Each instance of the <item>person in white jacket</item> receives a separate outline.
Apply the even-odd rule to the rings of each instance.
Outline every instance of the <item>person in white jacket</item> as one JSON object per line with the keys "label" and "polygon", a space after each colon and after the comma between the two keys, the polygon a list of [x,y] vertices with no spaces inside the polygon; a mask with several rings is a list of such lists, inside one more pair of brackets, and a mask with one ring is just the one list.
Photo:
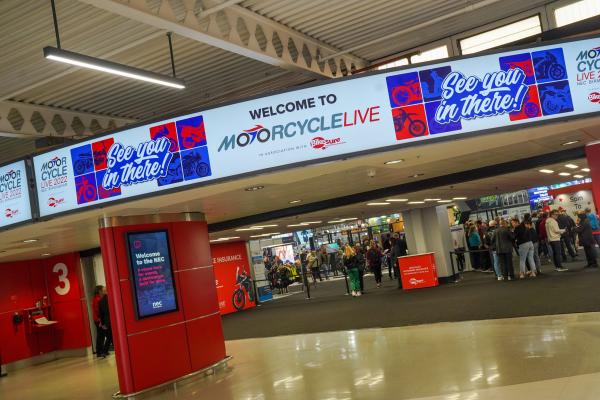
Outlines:
{"label": "person in white jacket", "polygon": [[565,229],[560,229],[558,225],[557,218],[559,214],[558,210],[551,210],[550,216],[547,220],[545,225],[546,229],[548,242],[551,247],[552,251],[553,258],[556,270],[561,272],[566,271],[569,269],[562,267],[561,248],[561,234],[565,232]]}

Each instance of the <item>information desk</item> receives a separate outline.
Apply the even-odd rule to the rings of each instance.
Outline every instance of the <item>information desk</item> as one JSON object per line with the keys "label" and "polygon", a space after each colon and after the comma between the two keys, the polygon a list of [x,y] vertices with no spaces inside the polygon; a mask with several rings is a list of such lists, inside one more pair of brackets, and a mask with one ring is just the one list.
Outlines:
{"label": "information desk", "polygon": [[435,253],[423,253],[419,254],[398,257],[398,263],[400,271],[400,276],[403,290],[408,290],[428,287],[439,286],[435,262]]}

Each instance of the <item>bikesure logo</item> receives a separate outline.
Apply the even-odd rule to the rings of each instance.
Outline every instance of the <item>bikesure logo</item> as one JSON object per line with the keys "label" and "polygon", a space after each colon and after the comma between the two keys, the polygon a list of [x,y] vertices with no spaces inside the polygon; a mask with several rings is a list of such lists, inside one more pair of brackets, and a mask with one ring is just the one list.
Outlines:
{"label": "bikesure logo", "polygon": [[600,93],[598,92],[593,92],[588,95],[588,99],[590,102],[600,104]]}
{"label": "bikesure logo", "polygon": [[8,218],[13,218],[13,217],[18,215],[20,210],[16,209],[7,208],[5,211],[5,216]]}
{"label": "bikesure logo", "polygon": [[342,144],[344,143],[341,138],[326,139],[322,137],[316,137],[311,140],[310,144],[313,149],[319,149],[324,150],[331,146]]}

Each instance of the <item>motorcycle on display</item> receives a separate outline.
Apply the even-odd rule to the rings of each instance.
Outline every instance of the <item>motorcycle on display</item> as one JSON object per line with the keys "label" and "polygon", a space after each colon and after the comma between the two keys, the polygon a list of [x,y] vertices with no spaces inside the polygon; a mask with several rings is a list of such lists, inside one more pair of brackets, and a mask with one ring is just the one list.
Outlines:
{"label": "motorcycle on display", "polygon": [[240,267],[238,267],[236,271],[236,281],[237,289],[233,292],[232,303],[234,307],[237,311],[243,310],[246,304],[246,295],[251,303],[255,301],[254,289],[252,279],[248,275],[244,269],[240,274]]}

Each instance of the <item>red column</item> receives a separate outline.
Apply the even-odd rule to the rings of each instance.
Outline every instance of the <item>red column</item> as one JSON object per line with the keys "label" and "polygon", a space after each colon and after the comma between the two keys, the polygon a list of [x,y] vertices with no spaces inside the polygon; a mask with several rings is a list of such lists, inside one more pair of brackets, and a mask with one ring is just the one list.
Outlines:
{"label": "red column", "polygon": [[594,142],[586,145],[586,154],[588,166],[590,169],[590,176],[592,180],[592,190],[594,201],[596,208],[597,212],[600,212],[600,142]]}
{"label": "red column", "polygon": [[[224,359],[226,355],[211,258],[207,226],[201,213],[185,213],[105,219],[101,221],[100,238],[106,277],[120,388],[121,394],[131,394],[181,377],[207,367]],[[126,239],[127,232],[139,232],[167,230],[178,306],[179,310],[137,320]]]}

